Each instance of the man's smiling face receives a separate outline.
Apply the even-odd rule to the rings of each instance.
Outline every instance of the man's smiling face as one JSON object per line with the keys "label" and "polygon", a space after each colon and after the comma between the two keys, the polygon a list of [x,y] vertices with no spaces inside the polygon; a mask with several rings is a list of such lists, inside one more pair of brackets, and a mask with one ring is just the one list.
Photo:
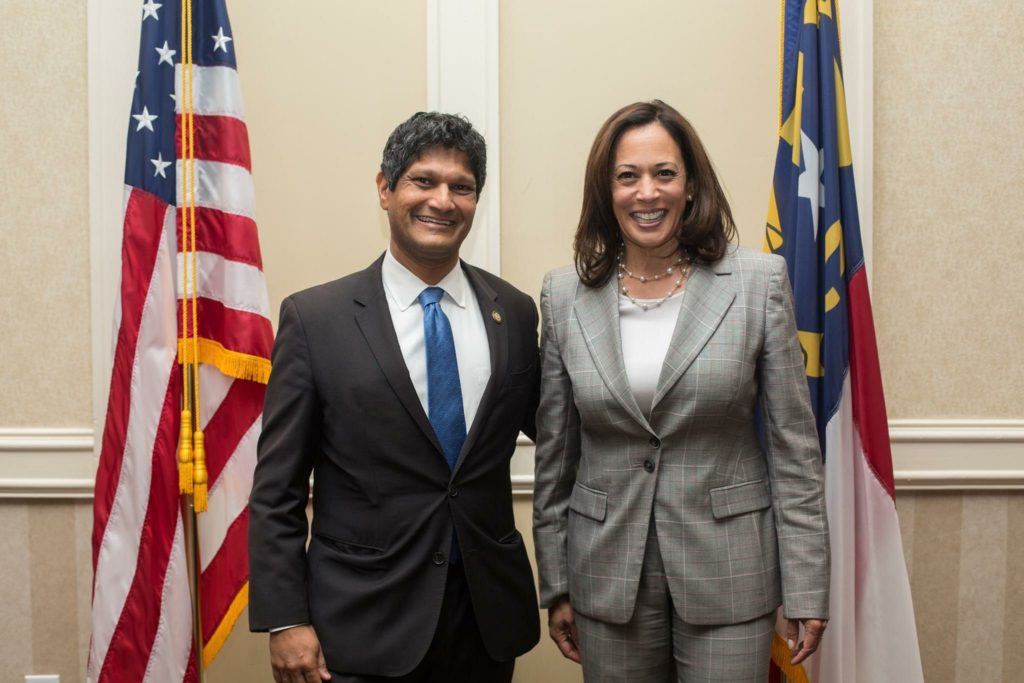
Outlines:
{"label": "man's smiling face", "polygon": [[477,193],[476,182],[466,154],[456,149],[435,147],[427,150],[400,175],[393,190],[389,189],[383,174],[378,174],[377,181],[380,204],[388,213],[391,235],[391,249],[397,260],[409,266],[408,262],[428,267],[457,262],[460,246],[470,231],[477,205]]}

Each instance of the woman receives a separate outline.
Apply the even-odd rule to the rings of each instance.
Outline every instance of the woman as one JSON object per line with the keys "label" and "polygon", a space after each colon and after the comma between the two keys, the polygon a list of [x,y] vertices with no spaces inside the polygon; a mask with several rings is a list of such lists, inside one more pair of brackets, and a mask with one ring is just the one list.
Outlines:
{"label": "woman", "polygon": [[[827,620],[829,554],[818,438],[809,400],[784,259],[730,245],[736,234],[731,212],[705,151],[692,126],[674,109],[658,100],[630,105],[613,114],[599,131],[588,160],[581,217],[575,238],[575,266],[549,272],[542,291],[542,393],[537,422],[534,528],[542,606],[548,607],[550,634],[566,657],[581,662],[587,681],[766,681],[776,608],[782,604],[794,663],[814,652]],[[760,407],[764,448],[760,444],[754,406]]]}

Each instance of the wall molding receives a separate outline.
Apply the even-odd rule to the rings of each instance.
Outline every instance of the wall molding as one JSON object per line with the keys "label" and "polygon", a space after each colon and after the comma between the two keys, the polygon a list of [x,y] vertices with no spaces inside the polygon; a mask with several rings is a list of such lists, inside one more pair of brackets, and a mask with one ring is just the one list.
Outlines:
{"label": "wall molding", "polygon": [[[1024,490],[1024,419],[1003,420],[981,419],[921,419],[889,421],[897,491],[958,490]],[[92,498],[96,464],[94,431],[88,428],[0,428],[0,498],[87,499]],[[515,496],[531,496],[533,492],[533,443],[520,434],[513,462],[512,486]]]}
{"label": "wall molding", "polygon": [[93,494],[96,459],[94,455],[94,431],[90,428],[0,428],[0,498],[39,498],[52,499],[75,498],[91,498]]}
{"label": "wall molding", "polygon": [[426,37],[427,106],[428,110],[464,114],[485,138],[487,145],[486,181],[471,231],[461,250],[462,258],[499,276],[501,271],[500,234],[500,138],[499,7],[498,0],[427,0]]}

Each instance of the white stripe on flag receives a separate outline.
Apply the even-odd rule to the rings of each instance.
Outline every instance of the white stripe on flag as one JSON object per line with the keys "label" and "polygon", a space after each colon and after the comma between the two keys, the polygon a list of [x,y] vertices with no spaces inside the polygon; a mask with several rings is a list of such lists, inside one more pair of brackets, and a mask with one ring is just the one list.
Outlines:
{"label": "white stripe on flag", "polygon": [[[151,458],[171,371],[176,361],[177,331],[174,288],[175,281],[166,239],[162,239],[158,248],[155,265],[142,314],[136,348],[131,350],[133,361],[129,415],[125,438],[125,446],[117,488],[98,553],[94,587],[92,636],[89,677],[97,680],[136,571],[141,534],[148,507],[152,473]],[[175,211],[170,207],[165,214],[164,230],[173,236],[175,229]],[[146,381],[137,380],[139,376],[146,376]]]}
{"label": "white stripe on flag", "polygon": [[[238,73],[234,68],[222,66],[193,66],[193,112],[198,115],[209,115],[230,116],[235,118],[244,119],[244,110]],[[182,83],[182,66],[179,62],[175,67],[175,112],[181,114],[185,104],[181,91]]]}
{"label": "white stripe on flag", "polygon": [[182,517],[178,515],[161,598],[159,622],[143,682],[148,683],[178,682],[183,680],[192,647],[192,607],[185,551]]}
{"label": "white stripe on flag", "polygon": [[205,431],[210,420],[216,413],[234,382],[234,378],[224,375],[214,366],[202,362],[199,366],[200,408],[201,429]]}
{"label": "white stripe on flag", "polygon": [[230,527],[247,505],[252,486],[253,474],[256,462],[256,446],[260,432],[262,417],[261,413],[240,440],[237,447],[225,466],[210,492],[208,511],[198,518],[200,526],[199,540],[202,571],[205,571],[215,556],[225,538]]}
{"label": "white stripe on flag", "polygon": [[[198,159],[195,163],[195,206],[210,208],[255,219],[255,204],[253,180],[249,171],[240,165]],[[184,206],[182,181],[183,175],[183,162],[178,158],[177,162],[176,205],[180,207]]]}
{"label": "white stripe on flag", "polygon": [[[199,296],[217,301],[230,308],[260,315],[270,320],[270,306],[262,271],[251,265],[226,259],[217,254],[206,252],[197,252],[197,288]],[[191,273],[184,289],[179,287],[178,298],[190,297],[192,293]],[[183,254],[177,253],[177,271],[181,273]]]}
{"label": "white stripe on flag", "polygon": [[923,681],[916,630],[895,505],[868,465],[853,419],[851,382],[848,375],[844,382],[839,409],[826,426],[827,461],[825,467],[826,502],[830,529],[832,560],[829,625],[818,652],[808,668],[812,681],[819,683],[855,683],[861,681],[896,681],[914,683]]}

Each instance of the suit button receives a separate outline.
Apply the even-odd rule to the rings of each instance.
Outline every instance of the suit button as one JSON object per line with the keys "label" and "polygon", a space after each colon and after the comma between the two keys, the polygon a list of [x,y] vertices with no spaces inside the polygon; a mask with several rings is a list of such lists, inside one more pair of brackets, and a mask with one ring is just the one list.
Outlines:
{"label": "suit button", "polygon": [[660,439],[654,436],[652,436],[649,440],[649,444],[654,448],[659,448],[661,445]]}
{"label": "suit button", "polygon": [[646,472],[650,473],[654,471],[655,467],[654,463],[650,460],[644,460],[643,467]]}
{"label": "suit button", "polygon": [[453,498],[458,496],[458,491],[457,487],[453,486],[451,486],[448,491],[448,495]]}
{"label": "suit button", "polygon": [[432,560],[435,565],[440,566],[444,564],[446,560],[445,555],[441,552],[435,552],[432,557]]}

